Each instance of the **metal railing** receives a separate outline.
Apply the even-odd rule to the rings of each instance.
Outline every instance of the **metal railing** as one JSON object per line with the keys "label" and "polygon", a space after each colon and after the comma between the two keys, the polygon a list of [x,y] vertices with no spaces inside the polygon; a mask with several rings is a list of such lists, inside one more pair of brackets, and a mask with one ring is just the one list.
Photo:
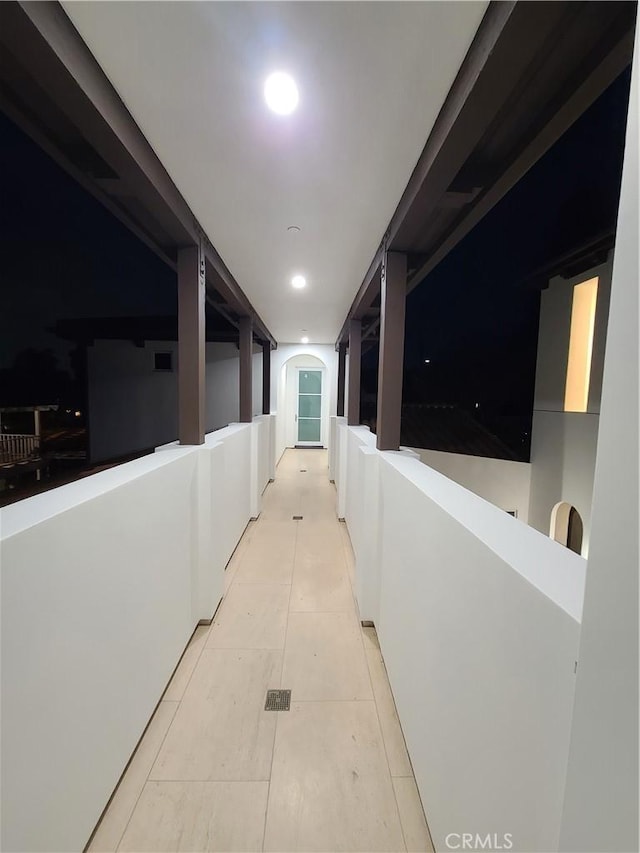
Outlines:
{"label": "metal railing", "polygon": [[0,433],[0,463],[4,464],[22,461],[37,456],[40,448],[40,437],[28,434],[10,434]]}

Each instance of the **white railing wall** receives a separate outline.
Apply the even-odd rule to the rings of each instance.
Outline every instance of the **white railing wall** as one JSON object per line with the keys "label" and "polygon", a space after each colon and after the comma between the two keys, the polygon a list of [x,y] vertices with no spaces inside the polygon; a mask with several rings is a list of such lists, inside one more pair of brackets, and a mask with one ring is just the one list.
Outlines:
{"label": "white railing wall", "polygon": [[225,566],[250,518],[259,512],[261,494],[273,470],[273,416],[261,416],[251,424],[235,424],[207,436],[203,447],[169,446],[155,453],[6,507],[0,511],[2,607],[2,849],[14,851],[79,851],[84,848],[198,621],[211,618],[222,596]]}
{"label": "white railing wall", "polygon": [[[505,511],[516,512],[517,518],[526,523],[529,519],[529,500],[531,484],[531,464],[524,462],[473,456],[467,454],[436,451],[428,449],[414,448],[422,462]],[[547,532],[548,524],[543,532]]]}
{"label": "white railing wall", "polygon": [[[449,833],[492,834],[493,848],[530,851],[557,850],[566,772],[586,561],[405,453],[377,452],[366,429],[335,422],[339,458],[337,488],[355,551],[357,594],[361,618],[374,620],[436,851],[446,851]],[[449,845],[461,839],[449,836]]]}
{"label": "white railing wall", "polygon": [[40,437],[29,434],[18,434],[0,433],[0,463],[4,464],[21,461],[37,454],[40,446]]}

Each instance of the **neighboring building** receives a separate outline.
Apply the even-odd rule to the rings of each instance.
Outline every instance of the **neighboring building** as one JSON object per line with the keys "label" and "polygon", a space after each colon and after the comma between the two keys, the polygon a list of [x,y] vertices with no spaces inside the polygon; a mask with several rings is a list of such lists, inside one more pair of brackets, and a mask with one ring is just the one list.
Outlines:
{"label": "neighboring building", "polygon": [[[73,341],[84,349],[87,375],[86,401],[88,442],[88,459],[92,463],[114,460],[134,453],[151,452],[154,448],[174,441],[178,434],[178,364],[177,319],[173,317],[117,317],[113,318],[92,318],[60,321],[54,329],[60,337]],[[298,370],[307,367],[321,372],[320,429],[317,444],[328,445],[329,413],[334,410],[337,358],[334,348],[329,345],[280,344],[271,357],[274,380],[271,389],[271,411],[277,411],[276,442],[279,457],[286,447],[293,447],[300,442],[298,412]],[[207,330],[205,383],[206,387],[205,430],[211,432],[239,420],[239,353],[236,329],[212,314]],[[262,355],[258,346],[254,345],[252,377],[252,414],[260,414],[262,402]]]}
{"label": "neighboring building", "polygon": [[[92,463],[115,459],[134,453],[152,451],[155,447],[175,440],[178,433],[178,379],[177,317],[119,317],[67,320],[58,323],[55,330],[59,336],[74,341],[84,348],[87,370],[86,404],[88,439],[88,459]],[[237,335],[221,318],[207,333],[206,354],[206,431],[210,432],[238,420],[239,396],[239,361],[238,344],[229,339]],[[261,358],[258,347],[254,347],[253,415],[261,409],[259,373]]]}
{"label": "neighboring building", "polygon": [[529,524],[587,557],[588,550],[600,407],[613,261],[613,251],[601,245],[602,261],[593,266],[593,250],[587,249],[566,258],[565,263],[557,266],[542,296],[541,304],[531,454],[531,485]]}

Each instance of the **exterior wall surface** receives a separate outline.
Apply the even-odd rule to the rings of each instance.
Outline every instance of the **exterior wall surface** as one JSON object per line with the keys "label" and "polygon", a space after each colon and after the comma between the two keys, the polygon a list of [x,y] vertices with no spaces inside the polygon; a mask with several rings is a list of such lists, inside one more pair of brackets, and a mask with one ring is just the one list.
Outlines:
{"label": "exterior wall surface", "polygon": [[617,232],[607,349],[602,392],[602,407],[594,488],[591,535],[581,636],[571,746],[560,849],[564,851],[638,851],[638,786],[638,677],[639,673],[638,644],[638,536],[639,322],[639,171],[640,31],[637,27]]}
{"label": "exterior wall surface", "polygon": [[414,448],[422,462],[453,480],[501,509],[510,512],[516,511],[518,519],[526,523],[528,518],[531,466],[527,463]]}
{"label": "exterior wall surface", "polygon": [[[89,399],[89,459],[97,462],[152,448],[173,441],[177,435],[177,409],[178,405],[177,372],[178,345],[174,342],[146,342],[142,348],[128,341],[97,341],[88,351]],[[237,346],[231,343],[206,343],[206,400],[205,427],[208,432],[219,429],[239,419],[239,356]],[[253,357],[253,415],[260,414],[262,405],[262,379],[261,356],[257,347]],[[173,371],[154,371],[154,356],[155,352],[171,352],[173,356]]]}
{"label": "exterior wall surface", "polygon": [[[602,383],[611,284],[612,256],[606,263],[571,279],[553,277],[547,290],[543,292],[541,302],[531,454],[531,485],[529,507],[529,523],[542,533],[549,534],[552,510],[557,503],[564,501],[576,507],[582,519],[584,529],[582,555],[588,556],[591,510]],[[570,334],[573,289],[575,285],[595,276],[599,278],[587,413],[564,412],[564,401]]]}

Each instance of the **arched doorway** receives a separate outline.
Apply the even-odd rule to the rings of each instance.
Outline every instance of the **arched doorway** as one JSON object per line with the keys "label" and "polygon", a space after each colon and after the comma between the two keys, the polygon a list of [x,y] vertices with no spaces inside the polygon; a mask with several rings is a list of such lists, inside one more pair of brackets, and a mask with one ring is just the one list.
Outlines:
{"label": "arched doorway", "polygon": [[583,535],[584,531],[582,519],[576,508],[567,502],[562,501],[555,505],[551,514],[550,537],[579,555],[582,553]]}
{"label": "arched doorway", "polygon": [[[278,459],[285,447],[293,447],[297,445],[328,446],[329,414],[329,379],[327,366],[323,360],[312,354],[301,353],[291,357],[282,365],[277,394],[277,451]],[[301,386],[306,372],[313,373],[319,384],[318,389]],[[302,418],[302,426],[318,426],[317,432],[307,436],[300,428]],[[313,410],[305,411],[310,404]]]}

